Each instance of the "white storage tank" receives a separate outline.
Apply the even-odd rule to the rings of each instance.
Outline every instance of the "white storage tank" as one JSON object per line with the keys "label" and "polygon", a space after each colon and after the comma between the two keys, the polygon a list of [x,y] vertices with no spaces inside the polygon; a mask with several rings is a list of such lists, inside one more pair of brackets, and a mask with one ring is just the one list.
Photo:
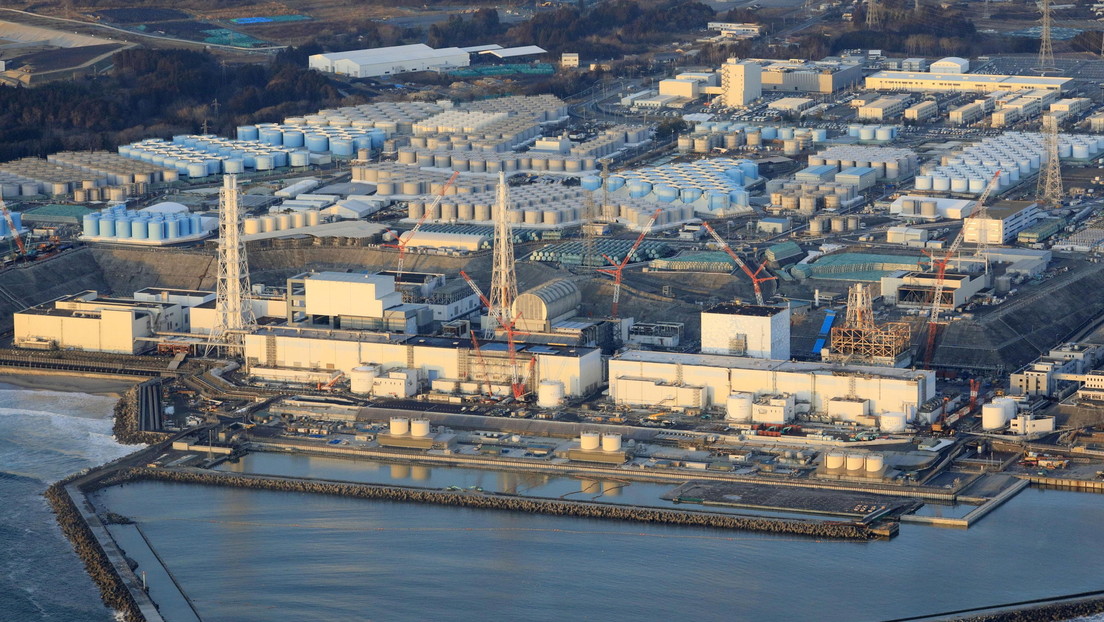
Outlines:
{"label": "white storage tank", "polygon": [[378,371],[376,367],[372,366],[359,366],[352,369],[349,374],[350,384],[350,391],[355,394],[367,395],[372,393],[374,380],[378,375]]}
{"label": "white storage tank", "polygon": [[862,470],[865,465],[866,458],[865,454],[855,453],[846,455],[846,469],[849,471],[855,471]]}
{"label": "white storage tank", "polygon": [[845,465],[845,454],[841,453],[828,453],[825,458],[825,464],[828,469],[833,470],[843,469]]}
{"label": "white storage tank", "polygon": [[884,413],[879,418],[879,427],[882,432],[891,434],[904,433],[906,426],[906,415],[903,413]]}
{"label": "white storage tank", "polygon": [[538,394],[537,405],[541,408],[557,408],[563,405],[565,390],[564,385],[561,381],[543,380],[538,384]]}
{"label": "white storage tank", "polygon": [[867,473],[875,474],[880,472],[885,468],[884,458],[881,454],[873,453],[867,456],[865,462],[865,469]]}
{"label": "white storage tank", "polygon": [[982,405],[982,426],[983,430],[997,430],[1002,428],[1009,420],[1006,416],[1007,409],[1003,404],[996,401]]}
{"label": "white storage tank", "polygon": [[750,422],[752,418],[752,407],[754,400],[754,396],[749,393],[734,393],[727,398],[726,405],[726,420],[742,422]]}
{"label": "white storage tank", "polygon": [[429,436],[431,431],[430,428],[430,421],[426,419],[415,419],[410,421],[410,431],[412,436],[422,438]]}
{"label": "white storage tank", "polygon": [[403,417],[392,417],[390,420],[390,433],[395,436],[408,434],[410,430],[410,419]]}
{"label": "white storage tank", "polygon": [[580,449],[590,451],[598,450],[600,446],[600,435],[597,433],[582,433],[580,436]]}
{"label": "white storage tank", "polygon": [[601,446],[603,451],[608,452],[616,452],[621,450],[622,442],[622,438],[620,434],[602,434]]}

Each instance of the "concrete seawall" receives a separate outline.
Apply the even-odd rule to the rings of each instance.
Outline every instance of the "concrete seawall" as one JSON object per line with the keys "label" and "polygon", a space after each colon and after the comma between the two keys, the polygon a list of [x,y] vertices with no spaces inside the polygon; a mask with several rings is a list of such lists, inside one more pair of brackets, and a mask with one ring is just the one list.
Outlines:
{"label": "concrete seawall", "polygon": [[815,537],[866,541],[879,536],[866,526],[844,522],[794,519],[782,519],[591,502],[530,498],[511,495],[430,489],[255,475],[232,474],[194,469],[155,469],[139,467],[122,470],[96,483],[101,487],[146,480],[333,495],[366,499],[435,504],[446,506],[501,510],[550,515],[751,531]]}

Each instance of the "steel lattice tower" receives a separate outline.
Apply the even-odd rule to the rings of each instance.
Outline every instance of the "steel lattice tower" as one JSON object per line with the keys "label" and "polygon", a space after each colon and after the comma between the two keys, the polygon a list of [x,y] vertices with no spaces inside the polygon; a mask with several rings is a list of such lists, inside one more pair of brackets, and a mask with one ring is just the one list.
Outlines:
{"label": "steel lattice tower", "polygon": [[1060,207],[1063,194],[1063,188],[1059,155],[1058,121],[1053,115],[1044,115],[1042,124],[1043,134],[1044,162],[1039,174],[1037,190],[1037,198],[1046,209],[1054,209]]}
{"label": "steel lattice tower", "polygon": [[866,26],[871,29],[875,29],[879,27],[881,22],[881,6],[878,0],[868,0],[866,19]]}
{"label": "steel lattice tower", "polygon": [[1051,34],[1052,25],[1050,0],[1042,0],[1042,8],[1039,59],[1039,66],[1037,69],[1040,73],[1044,74],[1048,72],[1056,72],[1055,62],[1053,52]]}
{"label": "steel lattice tower", "polygon": [[242,239],[243,227],[240,193],[235,175],[224,175],[224,184],[220,192],[218,266],[216,289],[216,323],[210,339],[212,343],[240,347],[242,343],[242,330],[255,325],[256,321],[250,301],[251,290],[245,245]]}
{"label": "steel lattice tower", "polygon": [[[488,310],[492,317],[499,317],[498,326],[508,326],[512,317],[512,304],[517,295],[517,285],[512,234],[507,215],[509,204],[509,192],[504,173],[500,171],[495,206],[494,251],[491,288],[489,300],[490,306]],[[493,334],[494,326],[488,332]]]}

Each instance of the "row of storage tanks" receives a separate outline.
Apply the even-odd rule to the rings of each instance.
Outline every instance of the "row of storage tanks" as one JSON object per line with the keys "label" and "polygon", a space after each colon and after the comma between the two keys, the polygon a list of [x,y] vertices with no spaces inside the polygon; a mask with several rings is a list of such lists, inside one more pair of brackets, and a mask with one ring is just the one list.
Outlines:
{"label": "row of storage tanks", "polygon": [[491,112],[503,111],[524,117],[528,117],[540,122],[556,121],[568,117],[568,107],[560,98],[551,94],[542,94],[540,95],[518,95],[477,101],[466,105],[467,109]]}
{"label": "row of storage tanks", "polygon": [[808,229],[809,235],[822,235],[829,232],[835,233],[860,230],[861,224],[861,219],[857,216],[819,216],[810,220]]}
{"label": "row of storage tanks", "polygon": [[[991,137],[967,147],[958,153],[942,157],[940,166],[916,177],[915,184],[916,190],[926,190],[976,194],[980,195],[995,173],[1000,170],[999,188],[1006,188],[1040,170],[1045,152],[1043,134],[1026,132],[1008,132],[999,136]],[[1059,139],[1059,158],[1092,159],[1104,151],[1104,138],[1092,135],[1070,134],[1060,134]]]}
{"label": "row of storage tanks", "polygon": [[622,447],[622,438],[620,434],[611,434],[609,433],[601,434],[594,432],[582,432],[579,439],[580,449],[584,451],[592,451],[615,452],[621,451]]}
{"label": "row of storage tanks", "polygon": [[829,149],[809,157],[808,163],[810,167],[824,165],[836,166],[841,170],[856,167],[874,168],[878,179],[895,180],[910,176],[919,169],[919,158],[912,150],[903,149],[859,146],[844,146]]}
{"label": "row of storage tanks", "polygon": [[395,134],[408,134],[412,132],[413,123],[439,113],[444,109],[441,105],[425,102],[406,101],[402,102],[380,102],[320,110],[316,114],[285,118],[283,124],[291,126],[307,126],[313,128],[331,127],[338,128],[375,128],[384,130],[388,136]]}
{"label": "row of storage tanks", "polygon": [[787,210],[795,211],[810,217],[820,210],[837,210],[847,206],[859,198],[856,187],[852,185],[833,182],[828,182],[816,184],[811,183],[785,182],[779,189],[770,188],[768,194],[771,204]]}
{"label": "row of storage tanks", "polygon": [[[630,199],[652,200],[661,204],[693,204],[702,203],[704,209],[711,211],[722,210],[734,205],[749,206],[750,194],[742,188],[730,189],[717,188],[718,184],[713,184],[705,180],[693,180],[671,179],[667,183],[653,184],[648,181],[633,179],[623,183],[614,180],[615,175],[607,179],[607,192],[627,195]],[[584,176],[581,181],[581,188],[595,193],[603,188],[601,178],[594,176]],[[705,189],[700,186],[710,187]]]}
{"label": "row of storage tanks", "polygon": [[903,199],[901,203],[901,209],[900,214],[903,216],[920,216],[926,218],[935,218],[939,216],[938,206],[938,202],[934,200]]}
{"label": "row of storage tanks", "polygon": [[248,141],[234,141],[213,136],[174,136],[172,142],[156,139],[149,139],[118,147],[121,156],[155,164],[171,170],[165,172],[166,181],[175,181],[179,175],[195,179],[220,174],[242,174],[248,169],[262,171],[289,166],[309,166],[309,155],[305,152],[291,152]]}
{"label": "row of storage tanks", "polygon": [[291,212],[246,218],[243,222],[243,232],[248,235],[252,234],[282,231],[317,225],[322,223],[321,211],[317,210],[308,210],[297,212]]}
{"label": "row of storage tanks", "polygon": [[848,136],[864,141],[889,142],[897,138],[900,131],[900,126],[859,124],[852,124],[848,126]]}
{"label": "row of storage tanks", "polygon": [[[60,152],[46,156],[47,161],[89,173],[88,177],[97,187],[114,186],[123,186],[136,183],[158,183],[163,181],[164,168],[153,164],[126,158],[116,153],[104,151],[94,151],[92,152]],[[87,180],[82,180],[83,188],[88,189]]]}
{"label": "row of storage tanks", "polygon": [[506,113],[489,113],[474,111],[447,111],[415,124],[413,129],[415,136],[452,135],[472,143],[474,148],[481,150],[503,151],[538,137],[541,133],[540,123],[530,117],[520,116],[510,116]]}
{"label": "row of storage tanks", "polygon": [[[537,250],[530,255],[530,259],[535,261],[561,263],[567,265],[581,265],[583,261],[585,250],[582,242],[571,242],[563,244],[550,245]],[[630,261],[634,263],[644,261],[650,261],[672,255],[672,249],[665,243],[657,241],[645,241],[633,253]],[[615,262],[622,261],[634,245],[632,240],[611,240],[605,239],[597,241],[595,252],[610,258]],[[608,262],[602,259],[603,265]]]}
{"label": "row of storage tanks", "polygon": [[[761,148],[767,140],[760,131],[749,130],[724,133],[714,131],[706,134],[697,133],[686,136],[680,136],[677,140],[677,148],[680,153],[708,153],[716,148],[735,149],[746,146],[752,148]],[[796,155],[805,150],[812,148],[815,142],[826,140],[826,131],[803,128],[798,128],[790,137],[777,139],[782,142],[782,150],[785,155]]]}
{"label": "row of storage tanks", "polygon": [[825,455],[824,465],[827,470],[835,472],[842,471],[858,474],[880,475],[886,467],[883,455],[876,453],[854,453],[830,452]]}
{"label": "row of storage tanks", "polygon": [[981,415],[983,430],[989,431],[1002,429],[1005,426],[1016,416],[1018,410],[1016,401],[1012,398],[1008,397],[997,397],[989,403],[983,405]]}
{"label": "row of storage tanks", "polygon": [[150,186],[146,183],[133,183],[122,186],[99,187],[85,188],[76,188],[72,190],[73,199],[76,203],[107,201],[119,202],[125,201],[128,196],[143,195],[148,192]]}
{"label": "row of storage tanks", "polygon": [[279,147],[316,153],[329,153],[338,157],[353,158],[360,149],[381,149],[388,136],[386,130],[379,128],[365,128],[313,127],[301,125],[287,125],[271,123],[252,126],[239,126],[236,131],[238,141],[273,147]]}
{"label": "row of storage tanks", "polygon": [[706,121],[696,123],[694,127],[694,133],[731,133],[740,132],[745,134],[758,133],[763,140],[786,140],[808,135],[816,142],[825,142],[828,137],[827,130],[819,128],[807,128],[792,126],[769,126],[739,122],[723,121]]}
{"label": "row of storage tanks", "polygon": [[[41,195],[65,196],[79,189],[101,189],[101,193],[106,192],[107,196],[101,198],[115,197],[108,187],[123,188],[117,192],[124,195],[131,190],[128,186],[109,186],[109,178],[102,175],[95,175],[67,164],[53,162],[36,158],[24,158],[0,165],[0,196],[6,198]],[[175,171],[164,171],[164,175],[157,173],[135,173],[134,178],[144,183],[162,181],[166,176],[170,182],[176,179]]]}
{"label": "row of storage tanks", "polygon": [[83,230],[86,237],[110,238],[124,240],[170,241],[185,238],[191,238],[206,233],[201,216],[196,214],[190,215],[186,213],[162,214],[140,211],[128,211],[122,204],[83,216]]}
{"label": "row of storage tanks", "polygon": [[431,432],[431,428],[430,421],[426,419],[411,419],[403,417],[391,417],[389,424],[389,433],[393,436],[404,436],[408,435],[413,437],[422,438],[430,436]]}
{"label": "row of storage tanks", "polygon": [[428,167],[447,169],[461,172],[488,173],[526,171],[579,173],[585,171],[595,170],[597,166],[597,158],[573,155],[545,154],[532,152],[520,153],[508,152],[504,153],[476,151],[451,151],[425,150],[413,147],[404,147],[397,150],[398,163]]}

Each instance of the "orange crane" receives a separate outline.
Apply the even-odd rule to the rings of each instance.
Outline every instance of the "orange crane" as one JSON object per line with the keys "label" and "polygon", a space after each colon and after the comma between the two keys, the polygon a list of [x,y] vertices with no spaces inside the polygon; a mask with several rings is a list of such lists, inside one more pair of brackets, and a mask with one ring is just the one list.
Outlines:
{"label": "orange crane", "polygon": [[[926,252],[936,273],[936,280],[929,321],[924,357],[924,368],[930,369],[937,335],[939,331],[941,302],[945,284],[946,269],[951,259],[958,251],[962,243],[966,226],[965,219],[962,227],[949,248],[940,258],[936,258],[933,253]],[[975,211],[971,214],[970,218],[984,216],[986,212],[985,205],[990,195],[999,182],[999,178],[1002,171],[998,169],[993,176],[977,202]],[[979,239],[988,235],[986,231],[979,231]]]}
{"label": "orange crane", "polygon": [[615,286],[612,301],[612,317],[617,319],[619,310],[619,299],[623,276],[623,271],[653,226],[659,215],[663,210],[660,208],[655,210],[651,217],[642,230],[635,242],[620,262],[615,261],[607,255],[603,254],[603,257],[615,268],[600,268],[596,271],[603,273],[608,274],[614,277]]}
{"label": "orange crane", "polygon": [[328,382],[322,383],[317,383],[317,389],[324,391],[329,391],[333,390],[338,381],[344,376],[344,372],[340,372],[332,377]]}
{"label": "orange crane", "polygon": [[5,204],[1,199],[0,202],[0,211],[10,230],[13,238],[18,248],[21,257],[26,255],[26,247],[10,213]]}
{"label": "orange crane", "polygon": [[493,394],[487,372],[486,363],[481,351],[478,339],[474,330],[468,330],[474,350],[476,354],[478,363],[480,368],[480,383],[478,383],[479,391],[482,395],[484,389],[483,385],[486,384],[487,394]]}
{"label": "orange crane", "polygon": [[[511,368],[511,385],[513,397],[518,400],[522,399],[527,392],[527,386],[519,371],[517,351],[517,335],[527,333],[517,330],[516,323],[520,316],[516,318],[502,317],[492,312],[492,316],[506,334]],[[492,309],[490,302],[467,273],[461,270],[460,275],[479,298],[482,303],[488,310]],[[535,363],[535,357],[529,363],[530,371]],[[527,380],[530,372],[527,372]]]}
{"label": "orange crane", "polygon": [[448,189],[454,182],[460,173],[455,171],[442,188],[432,203],[424,208],[422,216],[411,230],[405,239],[389,229],[386,230],[395,238],[395,243],[391,244],[385,244],[382,246],[396,248],[399,252],[399,256],[397,264],[397,269],[396,284],[401,279],[404,268],[404,262],[407,246],[412,239],[421,228],[430,213],[440,204]]}
{"label": "orange crane", "polygon": [[755,272],[752,272],[745,262],[733,251],[725,240],[706,222],[702,224],[720,246],[736,263],[751,280],[753,284],[757,303],[759,305],[764,305],[764,300],[760,284],[767,281],[776,279],[778,277],[772,276],[762,277],[758,276],[766,269],[766,262],[764,261]]}

